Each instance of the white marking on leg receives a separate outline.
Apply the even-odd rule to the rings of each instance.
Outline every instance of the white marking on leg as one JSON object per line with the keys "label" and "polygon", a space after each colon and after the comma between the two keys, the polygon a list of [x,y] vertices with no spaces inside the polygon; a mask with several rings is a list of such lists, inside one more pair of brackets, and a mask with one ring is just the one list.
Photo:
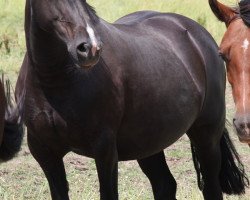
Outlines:
{"label": "white marking on leg", "polygon": [[99,50],[99,47],[97,45],[97,41],[94,31],[89,25],[87,22],[87,27],[86,29],[89,35],[91,41],[92,49],[91,48],[93,56],[95,56],[97,50]]}
{"label": "white marking on leg", "polygon": [[246,124],[247,126],[247,121],[245,113],[246,113],[246,94],[248,85],[247,82],[247,77],[245,73],[246,71],[246,66],[247,68],[246,64],[247,60],[246,61],[247,57],[246,52],[247,51],[249,46],[249,42],[247,38],[243,41],[243,42],[242,46],[244,55],[242,56],[244,56],[243,63],[243,72],[242,76],[243,86],[243,101],[244,117],[245,125],[247,128]]}

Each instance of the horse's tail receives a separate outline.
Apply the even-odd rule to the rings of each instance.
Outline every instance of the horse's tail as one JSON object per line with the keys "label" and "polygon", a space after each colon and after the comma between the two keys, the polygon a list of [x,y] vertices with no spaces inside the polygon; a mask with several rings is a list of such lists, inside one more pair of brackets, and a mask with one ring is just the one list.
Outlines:
{"label": "horse's tail", "polygon": [[24,132],[22,116],[22,112],[23,98],[17,102],[15,106],[13,105],[13,101],[11,97],[10,83],[11,82],[2,80],[4,85],[5,85],[5,106],[6,104],[5,110],[4,129],[2,141],[0,148],[0,162],[4,162],[9,160],[13,158],[19,150],[20,150]]}
{"label": "horse's tail", "polygon": [[229,136],[229,134],[226,128],[225,127],[223,135],[220,142],[221,150],[221,155],[222,161],[220,175],[220,177],[219,175],[221,187],[223,192],[227,194],[241,194],[245,193],[245,187],[249,186],[249,181],[245,172],[244,167],[234,146]]}
{"label": "horse's tail", "polygon": [[[244,167],[234,146],[229,136],[229,134],[226,128],[225,128],[220,142],[221,154],[221,168],[219,176],[220,183],[222,191],[223,192],[227,194],[235,194],[239,195],[245,193],[245,187],[249,187],[249,181],[245,172]],[[195,148],[191,142],[191,145],[192,153],[195,169],[197,173],[198,181],[198,185],[201,190],[203,189],[204,184],[202,179],[201,174],[200,164],[196,154]]]}

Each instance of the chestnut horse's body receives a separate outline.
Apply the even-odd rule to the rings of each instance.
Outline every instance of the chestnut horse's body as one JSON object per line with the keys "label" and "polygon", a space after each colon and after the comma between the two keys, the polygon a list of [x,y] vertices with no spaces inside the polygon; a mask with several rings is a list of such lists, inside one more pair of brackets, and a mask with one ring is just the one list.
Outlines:
{"label": "chestnut horse's body", "polygon": [[70,151],[95,159],[100,183],[101,200],[118,200],[117,179],[117,171],[118,161],[123,160],[137,159],[140,166],[152,184],[155,199],[176,199],[176,183],[165,161],[163,150],[187,132],[192,142],[192,147],[195,164],[199,177],[201,172],[203,179],[198,181],[201,188],[204,182],[203,192],[205,200],[222,200],[222,192],[238,194],[244,193],[246,182],[244,172],[235,165],[232,155],[239,160],[225,128],[225,73],[222,60],[217,55],[217,45],[207,31],[195,22],[183,16],[148,11],[131,14],[122,18],[112,25],[97,17],[92,9],[85,1],[79,0],[72,1],[66,0],[59,1],[27,0],[26,5],[25,27],[27,50],[17,83],[16,91],[17,99],[25,92],[24,109],[24,116],[28,131],[28,142],[31,152],[42,168],[48,180],[53,200],[69,200],[67,183],[62,157]]}
{"label": "chestnut horse's body", "polygon": [[220,3],[216,0],[209,0],[210,7],[219,20],[225,23],[227,27],[227,29],[225,33],[220,46],[219,53],[225,61],[226,63],[228,79],[231,85],[234,99],[236,107],[236,114],[233,120],[233,122],[240,140],[241,141],[250,145],[250,45],[250,0],[244,0],[240,1],[239,6],[232,8],[229,7]]}

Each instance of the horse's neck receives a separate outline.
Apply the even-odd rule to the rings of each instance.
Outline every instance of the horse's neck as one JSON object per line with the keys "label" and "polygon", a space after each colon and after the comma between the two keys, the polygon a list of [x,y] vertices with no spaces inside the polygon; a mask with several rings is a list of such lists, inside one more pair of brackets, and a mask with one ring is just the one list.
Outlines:
{"label": "horse's neck", "polygon": [[112,43],[116,41],[117,40],[119,41],[121,39],[119,33],[118,35],[118,30],[114,25],[107,22],[101,19],[100,22],[101,23],[96,24],[96,26],[95,28],[99,35],[100,35],[101,39],[106,47],[110,45],[110,43]]}

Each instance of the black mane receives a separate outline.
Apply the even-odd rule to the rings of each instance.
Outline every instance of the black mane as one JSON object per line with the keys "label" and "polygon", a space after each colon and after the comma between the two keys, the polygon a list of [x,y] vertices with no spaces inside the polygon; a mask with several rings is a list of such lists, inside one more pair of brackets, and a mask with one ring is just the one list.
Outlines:
{"label": "black mane", "polygon": [[238,12],[244,23],[249,27],[250,27],[250,0],[243,0],[239,2]]}
{"label": "black mane", "polygon": [[96,13],[95,9],[91,6],[85,1],[84,0],[84,5],[88,14],[90,18],[94,24],[98,23],[100,20],[100,19]]}

